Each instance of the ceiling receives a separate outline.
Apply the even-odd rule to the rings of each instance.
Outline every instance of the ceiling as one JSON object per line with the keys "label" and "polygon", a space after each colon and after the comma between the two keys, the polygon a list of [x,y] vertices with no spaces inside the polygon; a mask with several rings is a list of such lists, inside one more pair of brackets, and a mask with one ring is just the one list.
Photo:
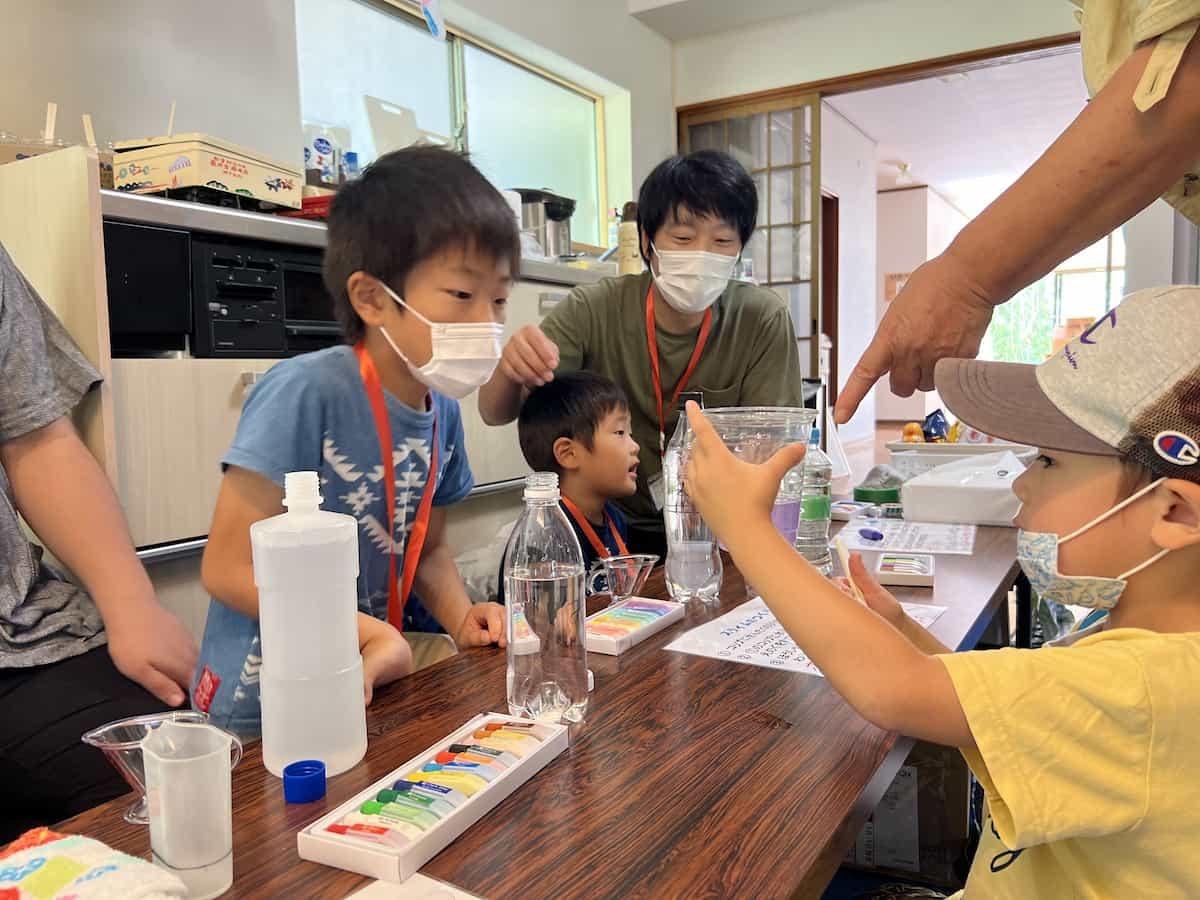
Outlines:
{"label": "ceiling", "polygon": [[1056,56],[1004,64],[955,75],[834,96],[826,102],[876,142],[879,189],[896,188],[897,163],[908,162],[915,184],[930,184],[967,213],[975,216],[1032,164],[1079,113],[1087,102],[1078,46]]}
{"label": "ceiling", "polygon": [[650,28],[673,42],[712,33],[735,30],[777,19],[794,17],[837,6],[845,7],[867,2],[872,0],[741,0],[735,3],[728,0],[627,0],[629,12]]}

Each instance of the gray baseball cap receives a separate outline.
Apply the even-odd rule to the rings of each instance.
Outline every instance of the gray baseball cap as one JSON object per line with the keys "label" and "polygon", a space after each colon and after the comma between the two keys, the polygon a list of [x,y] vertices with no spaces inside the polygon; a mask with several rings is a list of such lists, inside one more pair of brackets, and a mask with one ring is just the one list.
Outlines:
{"label": "gray baseball cap", "polygon": [[1062,451],[1115,457],[1135,462],[1162,476],[1200,482],[1200,287],[1178,286],[1143,290],[1130,295],[1044,363],[1038,366],[962,359],[942,359],[935,367],[935,386],[946,405],[961,421],[998,438]]}

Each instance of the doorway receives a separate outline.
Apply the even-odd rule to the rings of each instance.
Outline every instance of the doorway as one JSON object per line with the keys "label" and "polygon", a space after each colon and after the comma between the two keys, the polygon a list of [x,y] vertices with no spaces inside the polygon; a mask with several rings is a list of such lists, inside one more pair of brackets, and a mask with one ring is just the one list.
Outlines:
{"label": "doorway", "polygon": [[825,386],[826,401],[830,406],[836,402],[838,381],[838,318],[839,296],[838,270],[839,254],[839,197],[823,190],[820,200],[820,317],[821,333],[829,337],[831,345],[828,351],[828,373]]}

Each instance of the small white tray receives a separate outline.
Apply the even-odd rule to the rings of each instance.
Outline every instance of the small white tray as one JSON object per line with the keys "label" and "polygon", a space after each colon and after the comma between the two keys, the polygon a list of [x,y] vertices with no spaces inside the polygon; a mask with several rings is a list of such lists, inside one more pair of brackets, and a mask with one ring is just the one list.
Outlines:
{"label": "small white tray", "polygon": [[[632,597],[587,617],[586,651],[607,655],[619,655],[685,616],[685,604],[670,601],[636,597]],[[652,610],[656,617],[640,623],[636,622],[643,610]]]}
{"label": "small white tray", "polygon": [[915,586],[925,586],[932,587],[934,583],[935,561],[934,556],[927,554],[888,552],[881,552],[876,564],[874,574],[876,581],[882,585]]}
{"label": "small white tray", "polygon": [[[301,858],[380,879],[397,882],[408,878],[568,747],[568,728],[564,725],[528,721],[496,712],[476,716],[455,732],[393,770],[368,788],[297,833],[297,847]],[[434,759],[438,753],[457,743],[473,744],[472,733],[491,722],[518,722],[532,730],[543,741],[535,750],[504,771],[420,837],[399,848],[376,845],[351,836],[339,835],[326,830],[395,782]]]}

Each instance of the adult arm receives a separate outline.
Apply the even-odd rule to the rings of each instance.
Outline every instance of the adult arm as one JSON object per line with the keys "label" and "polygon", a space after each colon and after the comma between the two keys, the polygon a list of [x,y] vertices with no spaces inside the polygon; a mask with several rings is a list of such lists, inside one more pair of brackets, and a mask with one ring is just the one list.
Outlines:
{"label": "adult arm", "polygon": [[970,222],[943,254],[920,267],[889,307],[874,338],[849,377],[837,400],[836,421],[847,422],[871,387],[888,371],[893,392],[907,397],[916,389],[932,390],[935,361],[943,357],[975,357],[995,306],[1052,270],[1054,266],[1103,237],[1162,194],[1196,162],[1200,145],[1200,50],[1194,37],[1183,55],[1167,96],[1143,113],[1131,100],[1157,42],[1145,43],[1128,58],[1086,108],[1028,171],[977,218]]}
{"label": "adult arm", "polygon": [[109,652],[118,670],[171,706],[184,702],[198,656],[194,641],[178,619],[159,605],[146,572],[135,553],[128,528],[111,484],[66,417],[0,444],[0,460],[10,480],[17,508],[44,545],[74,573],[97,605],[107,631]]}

